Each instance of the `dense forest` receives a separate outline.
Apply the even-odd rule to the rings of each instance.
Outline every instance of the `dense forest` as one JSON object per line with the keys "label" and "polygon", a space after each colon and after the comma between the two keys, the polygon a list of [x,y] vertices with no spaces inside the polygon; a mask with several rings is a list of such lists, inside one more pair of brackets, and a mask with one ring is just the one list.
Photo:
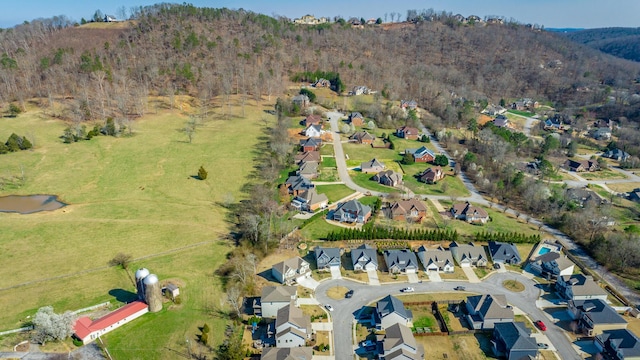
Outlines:
{"label": "dense forest", "polygon": [[123,23],[105,23],[99,27],[73,24],[63,17],[35,21],[0,32],[0,105],[15,102],[23,106],[27,99],[40,98],[43,106],[51,106],[57,99],[67,99],[67,107],[52,114],[75,122],[112,117],[120,123],[147,111],[146,95],[190,94],[206,103],[214,96],[240,94],[248,100],[282,93],[295,73],[324,71],[338,74],[347,87],[362,85],[378,90],[391,100],[411,98],[444,120],[458,122],[457,108],[466,100],[496,102],[503,98],[532,97],[551,102],[556,107],[579,107],[602,100],[615,88],[628,88],[640,72],[640,64],[618,59],[573,42],[558,34],[541,31],[511,22],[506,24],[464,24],[443,13],[430,20],[353,28],[345,21],[315,26],[297,26],[284,18],[275,18],[241,10],[198,8],[188,5],[161,4],[137,9],[132,15],[133,20]]}
{"label": "dense forest", "polygon": [[566,37],[572,40],[617,57],[640,62],[640,28],[602,28],[598,29],[589,29],[565,33]]}

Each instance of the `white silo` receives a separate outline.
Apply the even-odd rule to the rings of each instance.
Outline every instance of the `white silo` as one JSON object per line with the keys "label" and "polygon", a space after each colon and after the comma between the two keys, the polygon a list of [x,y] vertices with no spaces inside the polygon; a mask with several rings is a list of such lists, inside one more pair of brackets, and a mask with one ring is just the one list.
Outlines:
{"label": "white silo", "polygon": [[148,269],[144,268],[141,268],[136,271],[135,276],[137,294],[139,299],[141,300],[145,300],[145,289],[143,281],[150,273]]}
{"label": "white silo", "polygon": [[157,312],[162,310],[162,301],[161,286],[159,282],[158,278],[155,274],[151,274],[147,276],[143,279],[144,287],[144,291],[145,301],[149,308],[149,312]]}

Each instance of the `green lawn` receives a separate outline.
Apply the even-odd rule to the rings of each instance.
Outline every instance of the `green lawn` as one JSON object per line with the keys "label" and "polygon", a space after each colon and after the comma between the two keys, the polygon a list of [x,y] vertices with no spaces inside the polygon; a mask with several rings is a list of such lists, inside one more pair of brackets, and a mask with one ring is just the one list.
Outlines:
{"label": "green lawn", "polygon": [[349,171],[349,175],[356,184],[370,190],[387,193],[392,192],[401,192],[400,189],[383,185],[371,179],[374,174],[369,174],[358,171]]}
{"label": "green lawn", "polygon": [[316,189],[318,193],[323,193],[326,195],[330,202],[335,202],[355,192],[349,188],[345,185],[341,184],[336,184],[334,185],[316,185]]}
{"label": "green lawn", "polygon": [[[198,127],[191,144],[181,130],[189,117],[176,111],[162,111],[132,122],[134,135],[127,138],[100,137],[72,144],[63,144],[59,138],[66,125],[39,112],[29,112],[16,118],[0,118],[0,139],[14,132],[35,137],[35,150],[1,156],[0,174],[16,174],[24,168],[26,181],[20,187],[1,190],[0,195],[19,194],[56,194],[70,206],[56,211],[26,215],[0,213],[0,251],[3,255],[3,265],[0,271],[0,309],[0,330],[16,328],[41,306],[52,305],[57,312],[82,308],[108,300],[115,302],[118,289],[133,291],[129,277],[121,270],[107,267],[107,263],[117,252],[125,252],[135,259],[132,270],[139,266],[147,267],[164,281],[168,277],[179,279],[184,285],[184,303],[182,308],[147,316],[128,326],[132,331],[117,331],[106,337],[120,358],[175,358],[165,347],[185,351],[185,337],[193,339],[196,327],[206,320],[213,329],[222,329],[226,320],[212,315],[211,306],[220,308],[221,291],[217,279],[212,275],[232,246],[223,240],[230,231],[222,204],[242,198],[240,190],[252,171],[253,151],[263,128],[254,125],[272,105],[256,106],[249,103],[246,107],[247,118],[207,119]],[[204,182],[193,178],[201,164],[210,174]],[[212,331],[214,344],[219,343],[224,336],[218,331]]]}
{"label": "green lawn", "polygon": [[329,167],[336,168],[337,166],[335,157],[332,157],[326,156],[322,158],[322,166],[325,167]]}
{"label": "green lawn", "polygon": [[446,176],[436,184],[428,184],[418,181],[415,175],[422,172],[428,168],[434,166],[434,165],[422,163],[416,163],[411,165],[402,165],[402,169],[405,174],[403,178],[404,184],[413,191],[418,194],[433,195],[443,195],[459,197],[468,196],[470,195],[463,183],[458,177],[453,175],[453,170],[448,166],[443,167]]}
{"label": "green lawn", "polygon": [[506,111],[509,113],[511,113],[528,117],[531,117],[535,115],[535,113],[527,112],[528,111],[512,110],[514,109]]}

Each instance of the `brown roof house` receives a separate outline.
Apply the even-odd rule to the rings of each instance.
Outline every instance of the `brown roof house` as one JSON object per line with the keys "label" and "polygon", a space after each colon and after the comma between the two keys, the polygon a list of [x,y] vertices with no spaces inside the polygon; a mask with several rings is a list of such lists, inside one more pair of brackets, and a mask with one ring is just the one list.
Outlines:
{"label": "brown roof house", "polygon": [[291,205],[295,208],[302,211],[308,211],[313,212],[319,209],[325,209],[328,205],[328,197],[324,194],[318,194],[316,188],[314,187],[300,193],[292,200]]}
{"label": "brown roof house", "polygon": [[400,105],[401,108],[406,110],[407,109],[416,109],[417,107],[417,102],[414,100],[401,100]]}
{"label": "brown roof house", "polygon": [[436,166],[428,168],[424,171],[416,175],[419,181],[429,184],[434,184],[445,177],[445,174],[440,166]]}
{"label": "brown roof house", "polygon": [[361,131],[355,133],[349,137],[350,141],[358,143],[372,145],[375,140],[375,136],[371,134],[366,131]]}
{"label": "brown roof house", "polygon": [[311,161],[314,162],[320,162],[321,160],[321,156],[319,152],[320,151],[305,151],[307,152],[302,152],[295,155],[294,160],[296,165],[300,165],[303,162]]}
{"label": "brown roof house", "polygon": [[374,159],[371,160],[366,162],[361,163],[361,167],[360,168],[362,173],[378,173],[384,170],[385,168],[385,164],[381,162],[374,158]]}
{"label": "brown roof house", "polygon": [[349,123],[350,123],[355,126],[362,126],[364,123],[364,119],[363,115],[359,112],[353,112],[349,114],[349,120],[348,118]]}
{"label": "brown roof house", "polygon": [[426,217],[427,209],[426,205],[418,199],[413,198],[408,200],[402,200],[392,203],[387,210],[387,216],[394,220],[399,221],[403,221],[410,220],[414,222],[419,222]]}
{"label": "brown roof house", "polygon": [[468,314],[467,317],[468,324],[470,324],[473,329],[493,329],[496,323],[507,322],[512,322],[514,319],[514,312],[512,307],[507,304],[506,295],[496,295],[487,294],[483,295],[467,296],[466,305]]}
{"label": "brown roof house", "polygon": [[372,177],[372,180],[384,185],[388,186],[395,187],[403,183],[402,178],[402,174],[395,172],[392,170],[386,170],[378,173]]}
{"label": "brown roof house", "polygon": [[589,171],[590,172],[594,171],[599,170],[599,166],[597,161],[587,160],[575,160],[569,159],[564,162],[564,167],[570,171],[579,172]]}
{"label": "brown roof house", "polygon": [[311,270],[308,262],[297,256],[278,263],[272,266],[272,276],[281,283],[290,285],[298,281],[298,279],[311,277]]}
{"label": "brown roof house", "polygon": [[423,346],[417,343],[411,329],[404,325],[400,324],[394,324],[385,330],[385,335],[377,335],[380,337],[378,341],[381,349],[380,359],[412,360],[423,360],[425,354]]}
{"label": "brown roof house", "polygon": [[410,140],[417,140],[420,134],[420,133],[419,129],[412,127],[405,126],[398,128],[396,131],[396,135],[401,138],[404,138]]}
{"label": "brown roof house", "polygon": [[470,204],[469,201],[465,203],[458,203],[453,205],[450,211],[454,219],[458,219],[466,221],[470,223],[485,223],[489,220],[489,216],[487,212],[483,209]]}
{"label": "brown roof house", "polygon": [[312,125],[319,125],[324,128],[324,123],[321,116],[319,115],[311,114],[306,117],[303,121],[303,125],[306,127]]}
{"label": "brown roof house", "polygon": [[305,346],[307,341],[311,339],[312,330],[310,321],[308,316],[304,315],[301,309],[296,307],[293,302],[278,310],[275,325],[275,334],[276,347],[287,348],[301,347]]}

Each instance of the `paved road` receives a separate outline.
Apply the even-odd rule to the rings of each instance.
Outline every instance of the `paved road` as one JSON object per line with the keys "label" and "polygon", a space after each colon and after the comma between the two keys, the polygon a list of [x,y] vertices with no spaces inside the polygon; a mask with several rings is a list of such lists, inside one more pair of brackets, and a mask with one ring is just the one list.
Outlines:
{"label": "paved road", "polygon": [[[391,284],[386,284],[379,286],[369,286],[344,279],[339,280],[331,280],[321,283],[316,290],[316,298],[323,304],[329,304],[333,306],[334,310],[331,314],[334,326],[334,347],[337,354],[352,354],[355,349],[352,328],[354,320],[362,307],[379,299],[389,294],[396,295],[400,294],[400,289],[407,286],[403,283]],[[555,326],[546,314],[535,306],[537,300],[541,293],[538,285],[531,280],[517,273],[495,273],[483,282],[475,284],[465,283],[466,290],[476,293],[504,294],[510,304],[518,308],[535,320],[542,319],[549,326],[546,334],[553,345],[557,350],[561,359],[581,359],[562,329]],[[461,282],[425,282],[412,285],[417,293],[426,292],[454,292],[453,288]],[[329,298],[325,293],[332,286],[343,286],[354,290],[354,298],[336,300]],[[511,280],[516,279],[525,285],[525,290],[519,293],[509,292],[501,286],[502,282],[507,279]]]}

